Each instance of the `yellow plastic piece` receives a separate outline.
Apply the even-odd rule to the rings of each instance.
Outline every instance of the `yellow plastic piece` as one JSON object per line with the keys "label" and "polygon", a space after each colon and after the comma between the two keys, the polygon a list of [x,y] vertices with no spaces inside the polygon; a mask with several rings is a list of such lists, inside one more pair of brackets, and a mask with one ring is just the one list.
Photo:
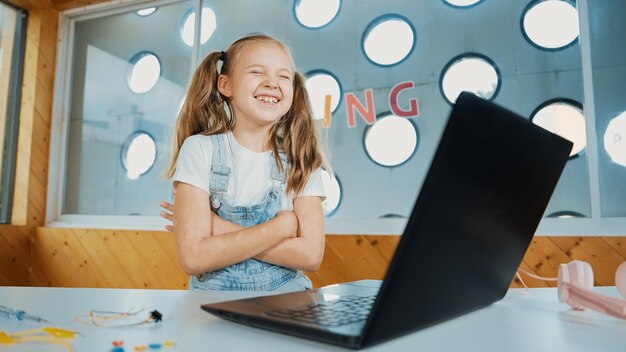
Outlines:
{"label": "yellow plastic piece", "polygon": [[6,333],[2,331],[0,331],[0,343],[11,344],[12,344],[15,342],[13,338],[9,335]]}
{"label": "yellow plastic piece", "polygon": [[75,338],[76,332],[64,329],[51,327],[43,327],[42,330],[52,336],[59,338]]}
{"label": "yellow plastic piece", "polygon": [[162,347],[171,347],[175,346],[175,343],[173,341],[167,340],[165,341],[164,341],[162,345],[164,346]]}

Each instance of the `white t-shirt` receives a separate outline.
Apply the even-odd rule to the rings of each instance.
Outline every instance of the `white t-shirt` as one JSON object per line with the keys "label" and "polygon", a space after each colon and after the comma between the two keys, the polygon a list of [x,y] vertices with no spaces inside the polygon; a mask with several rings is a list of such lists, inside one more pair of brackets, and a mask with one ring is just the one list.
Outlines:
{"label": "white t-shirt", "polygon": [[[225,145],[227,164],[231,170],[227,191],[224,195],[224,199],[232,206],[249,206],[262,202],[272,186],[270,162],[275,163],[270,152],[254,152],[238,144],[232,133],[228,131]],[[177,182],[184,182],[199,188],[210,194],[210,187],[211,169],[213,154],[213,145],[210,136],[200,135],[187,137],[180,149],[176,165],[176,170],[172,179],[175,186]],[[302,192],[296,196],[319,196],[324,200],[326,196],[321,177],[321,168],[312,172]],[[293,198],[283,194],[281,200],[281,210],[293,210]]]}

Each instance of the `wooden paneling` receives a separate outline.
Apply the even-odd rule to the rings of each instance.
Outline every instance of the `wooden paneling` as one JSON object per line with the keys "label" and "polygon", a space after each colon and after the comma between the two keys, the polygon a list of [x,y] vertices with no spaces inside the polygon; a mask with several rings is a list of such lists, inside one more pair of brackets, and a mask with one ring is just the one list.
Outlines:
{"label": "wooden paneling", "polygon": [[78,8],[101,3],[108,2],[114,2],[111,0],[8,0],[8,2],[14,5],[27,9],[31,9],[40,6],[44,4],[49,7],[56,11],[60,11]]}
{"label": "wooden paneling", "polygon": [[90,5],[97,4],[105,2],[110,2],[110,0],[52,0],[52,3],[55,8],[60,11],[65,10],[83,7]]}
{"label": "wooden paneling", "polygon": [[98,287],[121,288],[149,288],[182,289],[187,287],[188,277],[182,270],[176,258],[174,236],[166,232],[62,229],[40,227],[36,229],[33,244],[33,251],[31,285],[37,286]]}
{"label": "wooden paneling", "polygon": [[[34,248],[31,272],[31,285],[48,286],[186,289],[188,278],[180,268],[176,255],[173,235],[167,232],[60,229],[44,228],[37,228],[33,244]],[[363,279],[382,279],[399,240],[398,236],[328,235],[323,262],[319,272],[307,273],[316,287],[342,282]],[[522,268],[537,275],[548,277],[556,277],[560,263],[565,263],[575,259],[589,260],[596,274],[596,285],[613,285],[615,268],[626,259],[623,255],[624,249],[621,244],[624,238],[536,237],[532,242],[522,262]],[[531,287],[541,287],[555,284],[523,276],[524,281]],[[511,286],[522,287],[515,279]]]}
{"label": "wooden paneling", "polygon": [[39,265],[33,265],[31,254],[33,241],[34,228],[43,224],[45,209],[48,155],[54,76],[54,62],[56,54],[56,41],[58,21],[58,12],[48,0],[11,0],[7,2],[28,10],[27,34],[25,50],[23,79],[20,111],[14,194],[12,213],[12,225],[0,225],[0,285],[28,285],[32,279],[32,268],[44,269],[36,274],[44,281],[53,273]]}
{"label": "wooden paneling", "polygon": [[30,230],[24,227],[6,226],[0,225],[0,285],[5,286],[10,285],[25,286],[29,284],[29,273],[31,246],[31,235]]}

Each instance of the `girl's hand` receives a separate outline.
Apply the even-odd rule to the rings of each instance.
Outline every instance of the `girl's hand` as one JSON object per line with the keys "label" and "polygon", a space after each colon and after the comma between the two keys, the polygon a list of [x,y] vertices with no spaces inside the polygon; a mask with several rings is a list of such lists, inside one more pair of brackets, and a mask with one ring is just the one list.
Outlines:
{"label": "girl's hand", "polygon": [[[173,223],[173,204],[163,201],[162,201],[158,204],[167,211],[161,211],[159,215],[163,218]],[[166,225],[165,228],[167,231],[174,232],[174,228],[173,225]]]}
{"label": "girl's hand", "polygon": [[[210,210],[210,215],[212,223],[212,235],[216,236],[241,229],[242,227],[238,225],[234,224],[222,219],[214,212]],[[173,223],[173,204],[163,201],[158,204],[167,211],[161,211],[159,215],[165,219]],[[174,232],[174,228],[173,225],[166,225],[165,228],[167,231]]]}

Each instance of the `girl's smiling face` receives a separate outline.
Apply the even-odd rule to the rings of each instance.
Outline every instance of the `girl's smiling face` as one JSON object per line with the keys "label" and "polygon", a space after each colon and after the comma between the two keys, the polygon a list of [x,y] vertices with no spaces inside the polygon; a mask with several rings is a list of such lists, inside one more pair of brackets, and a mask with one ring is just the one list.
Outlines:
{"label": "girl's smiling face", "polygon": [[218,88],[223,95],[229,98],[237,124],[243,123],[264,126],[272,125],[291,108],[293,97],[293,88],[294,66],[291,58],[284,48],[277,44],[271,43],[254,43],[244,48],[229,75],[220,75],[218,82]]}

